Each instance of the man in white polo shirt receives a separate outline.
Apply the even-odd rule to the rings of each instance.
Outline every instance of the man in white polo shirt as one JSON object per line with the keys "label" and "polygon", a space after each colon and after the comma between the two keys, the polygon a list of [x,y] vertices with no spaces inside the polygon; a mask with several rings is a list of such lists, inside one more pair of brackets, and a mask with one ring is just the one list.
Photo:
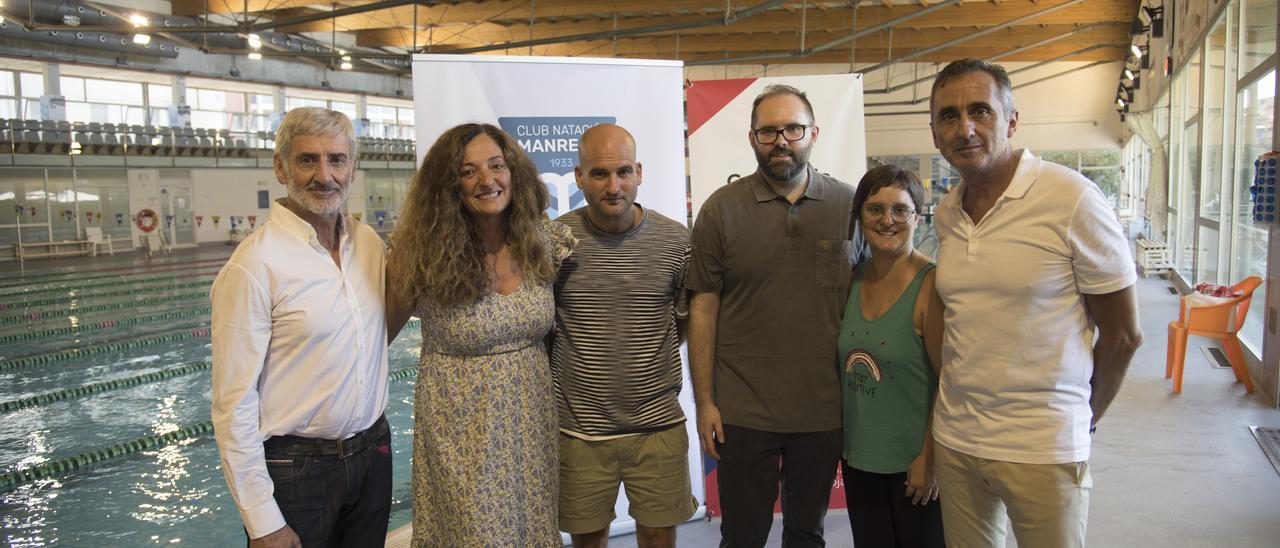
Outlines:
{"label": "man in white polo shirt", "polygon": [[941,376],[933,426],[937,446],[935,468],[940,489],[947,544],[969,548],[1004,546],[1006,513],[1019,546],[1043,548],[1084,546],[1091,481],[1088,470],[1091,431],[1117,393],[1131,357],[1141,343],[1134,287],[1136,276],[1126,240],[1110,206],[1096,185],[1080,174],[1009,145],[1018,123],[1009,75],[999,66],[968,58],[948,65],[936,76],[931,95],[931,129],[938,151],[962,175],[962,183],[940,203],[935,219],[939,242],[937,289],[946,307]]}

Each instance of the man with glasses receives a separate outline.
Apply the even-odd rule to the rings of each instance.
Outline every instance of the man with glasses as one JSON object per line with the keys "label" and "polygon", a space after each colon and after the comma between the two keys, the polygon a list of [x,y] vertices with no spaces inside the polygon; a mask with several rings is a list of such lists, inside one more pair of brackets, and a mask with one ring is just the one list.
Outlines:
{"label": "man with glasses", "polygon": [[962,183],[940,203],[935,217],[939,243],[937,289],[945,307],[941,376],[934,414],[935,472],[940,488],[947,545],[969,547],[1004,547],[1007,512],[1019,547],[1084,547],[1091,482],[1088,469],[1092,426],[1097,423],[1117,393],[1131,357],[1141,343],[1134,287],[1136,276],[1127,241],[1108,202],[1096,185],[1078,173],[1011,147],[1009,140],[1019,125],[1009,76],[1002,67],[968,58],[948,65],[937,76],[931,92],[931,130],[937,150],[962,175]]}
{"label": "man with glasses", "polygon": [[806,94],[790,86],[767,86],[753,104],[748,141],[757,156],[758,171],[718,189],[700,209],[693,233],[694,252],[685,286],[694,292],[690,309],[689,351],[697,411],[698,431],[703,451],[719,461],[717,475],[723,514],[721,546],[748,547],[764,546],[782,478],[783,546],[823,546],[823,523],[842,446],[840,386],[835,362],[837,333],[853,265],[862,248],[853,217],[853,188],[817,171],[807,160],[820,134]]}

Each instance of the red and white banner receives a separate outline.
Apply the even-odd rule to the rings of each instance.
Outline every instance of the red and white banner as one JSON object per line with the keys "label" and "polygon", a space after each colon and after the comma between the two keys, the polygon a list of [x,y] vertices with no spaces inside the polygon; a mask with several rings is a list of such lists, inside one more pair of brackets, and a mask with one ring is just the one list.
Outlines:
{"label": "red and white banner", "polygon": [[853,186],[867,170],[862,80],[858,74],[746,78],[743,79],[693,81],[686,90],[690,175],[691,210],[695,213],[715,189],[727,183],[734,175],[743,176],[753,173],[757,166],[749,135],[752,102],[769,84],[786,84],[805,92],[814,110],[819,137],[811,152],[810,161],[817,169]]}

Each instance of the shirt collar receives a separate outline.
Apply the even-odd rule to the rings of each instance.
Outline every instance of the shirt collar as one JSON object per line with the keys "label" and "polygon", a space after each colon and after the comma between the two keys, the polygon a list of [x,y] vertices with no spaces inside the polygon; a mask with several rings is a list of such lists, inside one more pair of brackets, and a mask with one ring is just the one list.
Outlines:
{"label": "shirt collar", "polygon": [[[1009,184],[1001,195],[1001,200],[1008,199],[1019,199],[1024,197],[1038,177],[1041,167],[1042,159],[1034,155],[1028,148],[1023,148],[1019,157],[1017,166]],[[939,204],[945,207],[962,208],[962,203],[961,199],[967,186],[966,182],[962,179],[955,189],[946,196]]]}
{"label": "shirt collar", "polygon": [[[287,198],[281,198],[272,202],[270,210],[270,221],[278,224],[289,233],[294,235],[305,241],[309,241],[318,236],[312,225],[285,206],[284,203]],[[344,213],[339,215],[337,230],[340,238],[346,235],[350,221]]]}
{"label": "shirt collar", "polygon": [[[809,164],[805,167],[808,172],[808,182],[803,196],[808,199],[819,200],[824,199],[827,184],[824,176]],[[749,178],[749,184],[755,197],[758,202],[766,202],[780,197],[766,181],[763,174],[759,170]]]}

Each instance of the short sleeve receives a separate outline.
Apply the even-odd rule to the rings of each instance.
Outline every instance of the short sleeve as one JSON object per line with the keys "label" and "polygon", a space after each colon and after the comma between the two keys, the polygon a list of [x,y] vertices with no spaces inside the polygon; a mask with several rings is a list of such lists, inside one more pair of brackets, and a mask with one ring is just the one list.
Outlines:
{"label": "short sleeve", "polygon": [[558,270],[562,262],[571,255],[579,241],[573,236],[572,231],[567,225],[544,218],[540,221],[539,228],[548,255],[552,260],[554,268]]}
{"label": "short sleeve", "polygon": [[1130,252],[1128,242],[1112,209],[1096,185],[1089,183],[1078,203],[1070,224],[1069,241],[1072,251],[1072,264],[1077,287],[1083,294],[1108,294],[1136,284],[1136,268]]}
{"label": "short sleeve", "polygon": [[704,204],[695,223],[692,233],[692,253],[685,279],[685,287],[691,291],[708,292],[719,292],[723,289],[724,259],[722,224],[719,213],[713,204]]}
{"label": "short sleeve", "polygon": [[688,273],[692,250],[690,245],[686,245],[684,251],[679,272],[674,276],[673,285],[673,300],[674,312],[677,318],[683,319],[688,317],[689,311],[689,302],[688,293],[686,286]]}

